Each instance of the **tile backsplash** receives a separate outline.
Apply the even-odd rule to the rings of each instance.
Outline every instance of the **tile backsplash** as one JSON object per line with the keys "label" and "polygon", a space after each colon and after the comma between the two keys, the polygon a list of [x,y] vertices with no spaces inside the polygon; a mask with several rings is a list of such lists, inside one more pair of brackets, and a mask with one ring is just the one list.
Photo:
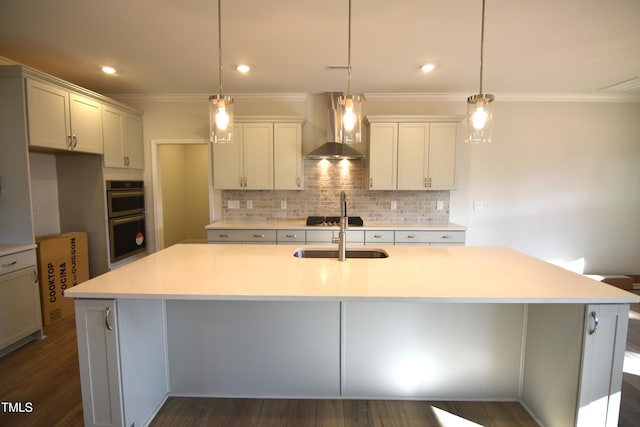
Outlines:
{"label": "tile backsplash", "polygon": [[[304,190],[226,190],[222,192],[222,220],[278,220],[303,219],[311,215],[339,215],[340,211],[339,201],[340,191],[345,191],[348,205],[348,216],[361,216],[365,221],[420,222],[431,222],[440,223],[449,221],[449,191],[370,191],[365,183],[366,177],[365,161],[336,160],[304,160]],[[239,201],[239,209],[229,209],[229,201]],[[437,201],[442,201],[442,210],[437,210]],[[391,209],[393,201],[397,205],[397,209]],[[283,202],[287,206],[283,210]]]}

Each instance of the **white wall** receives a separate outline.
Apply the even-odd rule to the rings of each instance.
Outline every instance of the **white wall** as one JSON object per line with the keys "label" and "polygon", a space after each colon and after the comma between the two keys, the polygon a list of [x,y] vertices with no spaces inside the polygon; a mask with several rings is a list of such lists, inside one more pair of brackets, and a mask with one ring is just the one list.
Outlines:
{"label": "white wall", "polygon": [[[468,244],[508,246],[548,261],[561,262],[584,258],[586,273],[640,273],[640,115],[640,103],[552,102],[502,102],[497,98],[495,109],[494,143],[476,147],[459,143],[457,170],[459,190],[451,192],[451,221],[468,226]],[[149,187],[149,140],[156,138],[208,138],[207,101],[198,102],[127,102],[145,112],[146,167],[145,178]],[[236,115],[299,115],[308,117],[303,132],[303,152],[308,152],[324,140],[327,100],[320,94],[309,96],[304,102],[237,102]],[[467,105],[462,98],[459,102],[367,102],[363,108],[365,114],[465,114]],[[483,201],[486,209],[473,211],[473,200]]]}
{"label": "white wall", "polygon": [[[452,211],[451,220],[469,226],[468,241],[469,245],[495,245],[508,246],[548,261],[567,262],[584,258],[586,273],[635,273],[640,271],[640,120],[640,104],[608,103],[496,103],[494,143],[483,146],[460,146],[460,190],[451,194]],[[472,210],[473,201],[484,201],[485,210]]]}
{"label": "white wall", "polygon": [[56,163],[56,157],[52,154],[29,153],[29,157],[31,184],[31,191],[35,236],[37,237],[52,234],[57,234],[61,232],[60,223],[58,192],[58,183]]}

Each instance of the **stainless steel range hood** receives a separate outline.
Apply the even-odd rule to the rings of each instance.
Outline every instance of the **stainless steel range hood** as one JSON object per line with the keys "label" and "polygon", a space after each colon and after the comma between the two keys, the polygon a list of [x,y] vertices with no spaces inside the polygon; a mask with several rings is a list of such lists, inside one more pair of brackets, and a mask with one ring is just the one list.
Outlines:
{"label": "stainless steel range hood", "polygon": [[327,142],[306,155],[306,159],[348,159],[355,160],[364,158],[364,155],[346,144],[338,142],[339,138],[339,120],[337,106],[338,99],[341,93],[327,93],[328,103],[327,138]]}

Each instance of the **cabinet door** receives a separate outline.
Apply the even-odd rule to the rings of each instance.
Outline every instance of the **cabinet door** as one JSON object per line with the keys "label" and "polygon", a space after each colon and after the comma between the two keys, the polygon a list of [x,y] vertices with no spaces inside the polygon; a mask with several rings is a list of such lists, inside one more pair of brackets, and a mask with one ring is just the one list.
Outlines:
{"label": "cabinet door", "polygon": [[245,123],[243,126],[243,157],[244,185],[246,189],[273,189],[273,123]]}
{"label": "cabinet door", "polygon": [[71,149],[90,153],[103,154],[103,141],[101,104],[93,99],[73,93],[71,93],[69,98],[70,106],[71,128]]}
{"label": "cabinet door", "polygon": [[124,149],[123,145],[124,141],[122,126],[121,122],[123,113],[115,108],[104,106],[102,114],[104,150],[104,167],[125,167],[124,153]]}
{"label": "cabinet door", "polygon": [[125,165],[129,168],[138,169],[144,169],[144,163],[143,135],[142,126],[142,118],[131,115],[124,114],[122,124],[123,128],[122,132],[125,161]]}
{"label": "cabinet door", "polygon": [[0,350],[41,329],[41,320],[40,303],[36,267],[29,267],[0,276]]}
{"label": "cabinet door", "polygon": [[303,188],[303,184],[301,150],[301,125],[297,123],[274,123],[274,188],[277,190],[298,190]]}
{"label": "cabinet door", "polygon": [[236,124],[234,130],[236,137],[236,142],[223,144],[217,143],[212,143],[213,169],[213,186],[217,189],[241,189],[243,180],[243,170],[242,166],[243,156],[242,143],[243,133],[243,129],[242,125]]}
{"label": "cabinet door", "polygon": [[613,305],[594,305],[586,306],[585,313],[585,331],[583,347],[583,363],[581,372],[576,426],[603,426],[614,427],[618,425],[623,368],[628,324],[629,306],[625,304]]}
{"label": "cabinet door", "polygon": [[123,413],[117,328],[117,309],[116,302],[112,300],[75,300],[75,309],[79,365],[80,369],[84,422],[85,426],[123,426]]}
{"label": "cabinet door", "polygon": [[29,145],[33,146],[67,150],[70,144],[71,128],[69,113],[69,92],[52,85],[35,80],[27,79],[27,106],[29,137]]}
{"label": "cabinet door", "polygon": [[426,189],[427,180],[426,167],[428,163],[429,123],[400,123],[398,133],[398,169],[397,188],[400,190],[422,190]]}
{"label": "cabinet door", "polygon": [[369,190],[395,190],[397,186],[397,168],[398,164],[397,157],[398,131],[398,123],[372,123],[370,126],[369,149],[368,163],[369,167]]}
{"label": "cabinet door", "polygon": [[428,178],[429,189],[437,190],[444,189],[455,189],[455,172],[456,140],[457,124],[453,123],[430,123],[430,129],[428,163]]}

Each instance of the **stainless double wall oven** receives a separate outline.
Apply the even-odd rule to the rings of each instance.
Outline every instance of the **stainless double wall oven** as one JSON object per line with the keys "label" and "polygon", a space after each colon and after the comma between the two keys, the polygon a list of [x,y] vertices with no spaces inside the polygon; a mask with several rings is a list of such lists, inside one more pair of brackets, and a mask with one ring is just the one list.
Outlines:
{"label": "stainless double wall oven", "polygon": [[106,181],[107,192],[108,223],[111,263],[116,262],[139,253],[146,251],[145,195],[143,181]]}

